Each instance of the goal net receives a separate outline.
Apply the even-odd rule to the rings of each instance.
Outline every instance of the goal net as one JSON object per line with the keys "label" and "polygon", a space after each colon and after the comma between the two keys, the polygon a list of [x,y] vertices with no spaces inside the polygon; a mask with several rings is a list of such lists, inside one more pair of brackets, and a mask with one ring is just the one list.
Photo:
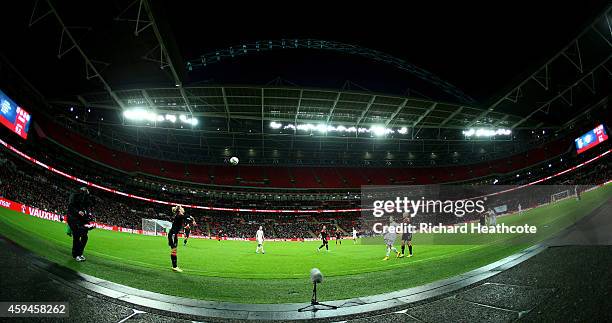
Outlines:
{"label": "goal net", "polygon": [[157,219],[150,219],[142,218],[142,230],[148,232],[153,233],[156,235],[162,235],[160,234],[167,231],[165,230],[171,228],[172,224],[171,222]]}
{"label": "goal net", "polygon": [[554,203],[567,198],[571,197],[572,195],[570,192],[570,190],[563,190],[565,191],[558,192],[551,195],[551,203]]}

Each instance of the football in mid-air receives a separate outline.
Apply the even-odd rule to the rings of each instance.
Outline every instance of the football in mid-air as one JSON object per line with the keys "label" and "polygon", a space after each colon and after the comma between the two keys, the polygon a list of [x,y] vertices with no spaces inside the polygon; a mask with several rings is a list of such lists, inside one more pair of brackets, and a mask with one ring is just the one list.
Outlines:
{"label": "football in mid-air", "polygon": [[231,157],[229,161],[231,165],[237,165],[239,163],[239,159],[236,157]]}

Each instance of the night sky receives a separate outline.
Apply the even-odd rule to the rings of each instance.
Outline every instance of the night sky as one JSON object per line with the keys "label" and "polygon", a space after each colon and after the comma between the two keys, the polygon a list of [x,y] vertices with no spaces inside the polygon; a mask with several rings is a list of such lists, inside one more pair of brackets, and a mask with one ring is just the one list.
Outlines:
{"label": "night sky", "polygon": [[[315,38],[345,42],[386,52],[430,71],[479,99],[487,98],[516,78],[523,72],[538,66],[571,40],[594,13],[600,11],[602,2],[577,1],[571,2],[508,2],[504,5],[495,0],[488,5],[437,5],[428,7],[409,5],[361,5],[344,7],[307,3],[290,8],[254,3],[236,8],[230,5],[216,5],[206,10],[195,10],[167,2],[168,16],[183,57],[197,58],[201,53],[238,44],[242,41],[287,38]],[[346,78],[368,88],[379,89],[387,88],[396,92],[406,85],[406,74],[391,67],[358,58],[343,56],[317,51],[305,51],[301,53],[287,50],[273,55],[269,53],[247,59],[240,58],[210,72],[208,77],[219,82],[253,78],[269,79],[280,76],[297,83],[315,84],[340,87]]]}
{"label": "night sky", "polygon": [[[238,3],[233,2],[167,1],[156,7],[159,23],[180,68],[188,60],[210,51],[250,41],[286,38],[311,38],[339,41],[386,52],[432,72],[483,103],[507,87],[521,80],[521,76],[537,67],[570,41],[605,6],[606,1],[534,2],[491,2],[487,5],[440,4],[424,7],[412,4],[356,2],[332,5],[328,2],[282,2],[271,4],[260,2]],[[403,94],[407,88],[420,89],[419,81],[395,68],[361,58],[321,51],[305,50],[286,50],[265,53],[230,60],[187,75],[185,85],[220,83],[243,84],[264,84],[279,76],[300,86],[331,88],[340,88],[346,79],[373,91]],[[92,27],[89,29],[75,29],[74,33],[88,55],[95,59],[112,63],[102,73],[116,89],[144,86],[171,85],[173,81],[153,63],[142,61],[141,56],[151,48],[152,35],[151,30],[134,37],[132,24],[113,20],[130,1],[63,2],[55,1],[57,9],[67,25]],[[35,1],[23,1],[10,8],[12,14],[4,16],[2,23],[4,40],[1,51],[38,89],[50,98],[73,96],[82,92],[103,90],[98,82],[85,80],[83,63],[74,51],[59,60],[57,56],[60,29],[49,16],[31,28],[27,26]]]}

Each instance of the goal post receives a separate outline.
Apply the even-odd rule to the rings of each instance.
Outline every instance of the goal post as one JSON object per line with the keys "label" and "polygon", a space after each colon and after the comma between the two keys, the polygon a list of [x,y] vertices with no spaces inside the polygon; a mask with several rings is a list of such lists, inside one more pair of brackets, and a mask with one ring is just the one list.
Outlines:
{"label": "goal post", "polygon": [[153,233],[156,235],[160,235],[164,232],[166,232],[166,228],[170,228],[172,224],[171,222],[157,219],[152,219],[142,218],[142,230],[145,231]]}
{"label": "goal post", "polygon": [[569,189],[567,190],[562,191],[552,194],[551,197],[550,202],[553,203],[557,202],[561,200],[566,199],[572,196],[572,194]]}

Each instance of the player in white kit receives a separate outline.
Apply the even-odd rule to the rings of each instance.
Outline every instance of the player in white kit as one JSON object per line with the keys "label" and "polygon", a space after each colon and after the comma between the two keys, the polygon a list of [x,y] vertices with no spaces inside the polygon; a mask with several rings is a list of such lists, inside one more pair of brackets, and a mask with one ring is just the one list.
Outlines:
{"label": "player in white kit", "polygon": [[353,226],[352,231],[352,235],[354,243],[355,245],[356,243],[357,235],[357,231]]}
{"label": "player in white kit", "polygon": [[399,225],[394,221],[392,217],[390,217],[389,220],[389,225],[387,230],[383,233],[383,237],[386,247],[386,256],[382,259],[385,260],[389,260],[390,251],[393,251],[398,256],[399,256],[399,252],[394,246],[395,241],[397,236],[396,229]]}
{"label": "player in white kit", "polygon": [[489,225],[495,226],[496,224],[496,213],[493,209],[489,209],[488,215],[489,221]]}
{"label": "player in white kit", "polygon": [[260,249],[261,249],[262,254],[266,254],[265,253],[263,246],[264,238],[264,234],[262,226],[260,226],[259,229],[256,234],[256,240],[258,245],[256,249],[256,253],[259,253]]}

